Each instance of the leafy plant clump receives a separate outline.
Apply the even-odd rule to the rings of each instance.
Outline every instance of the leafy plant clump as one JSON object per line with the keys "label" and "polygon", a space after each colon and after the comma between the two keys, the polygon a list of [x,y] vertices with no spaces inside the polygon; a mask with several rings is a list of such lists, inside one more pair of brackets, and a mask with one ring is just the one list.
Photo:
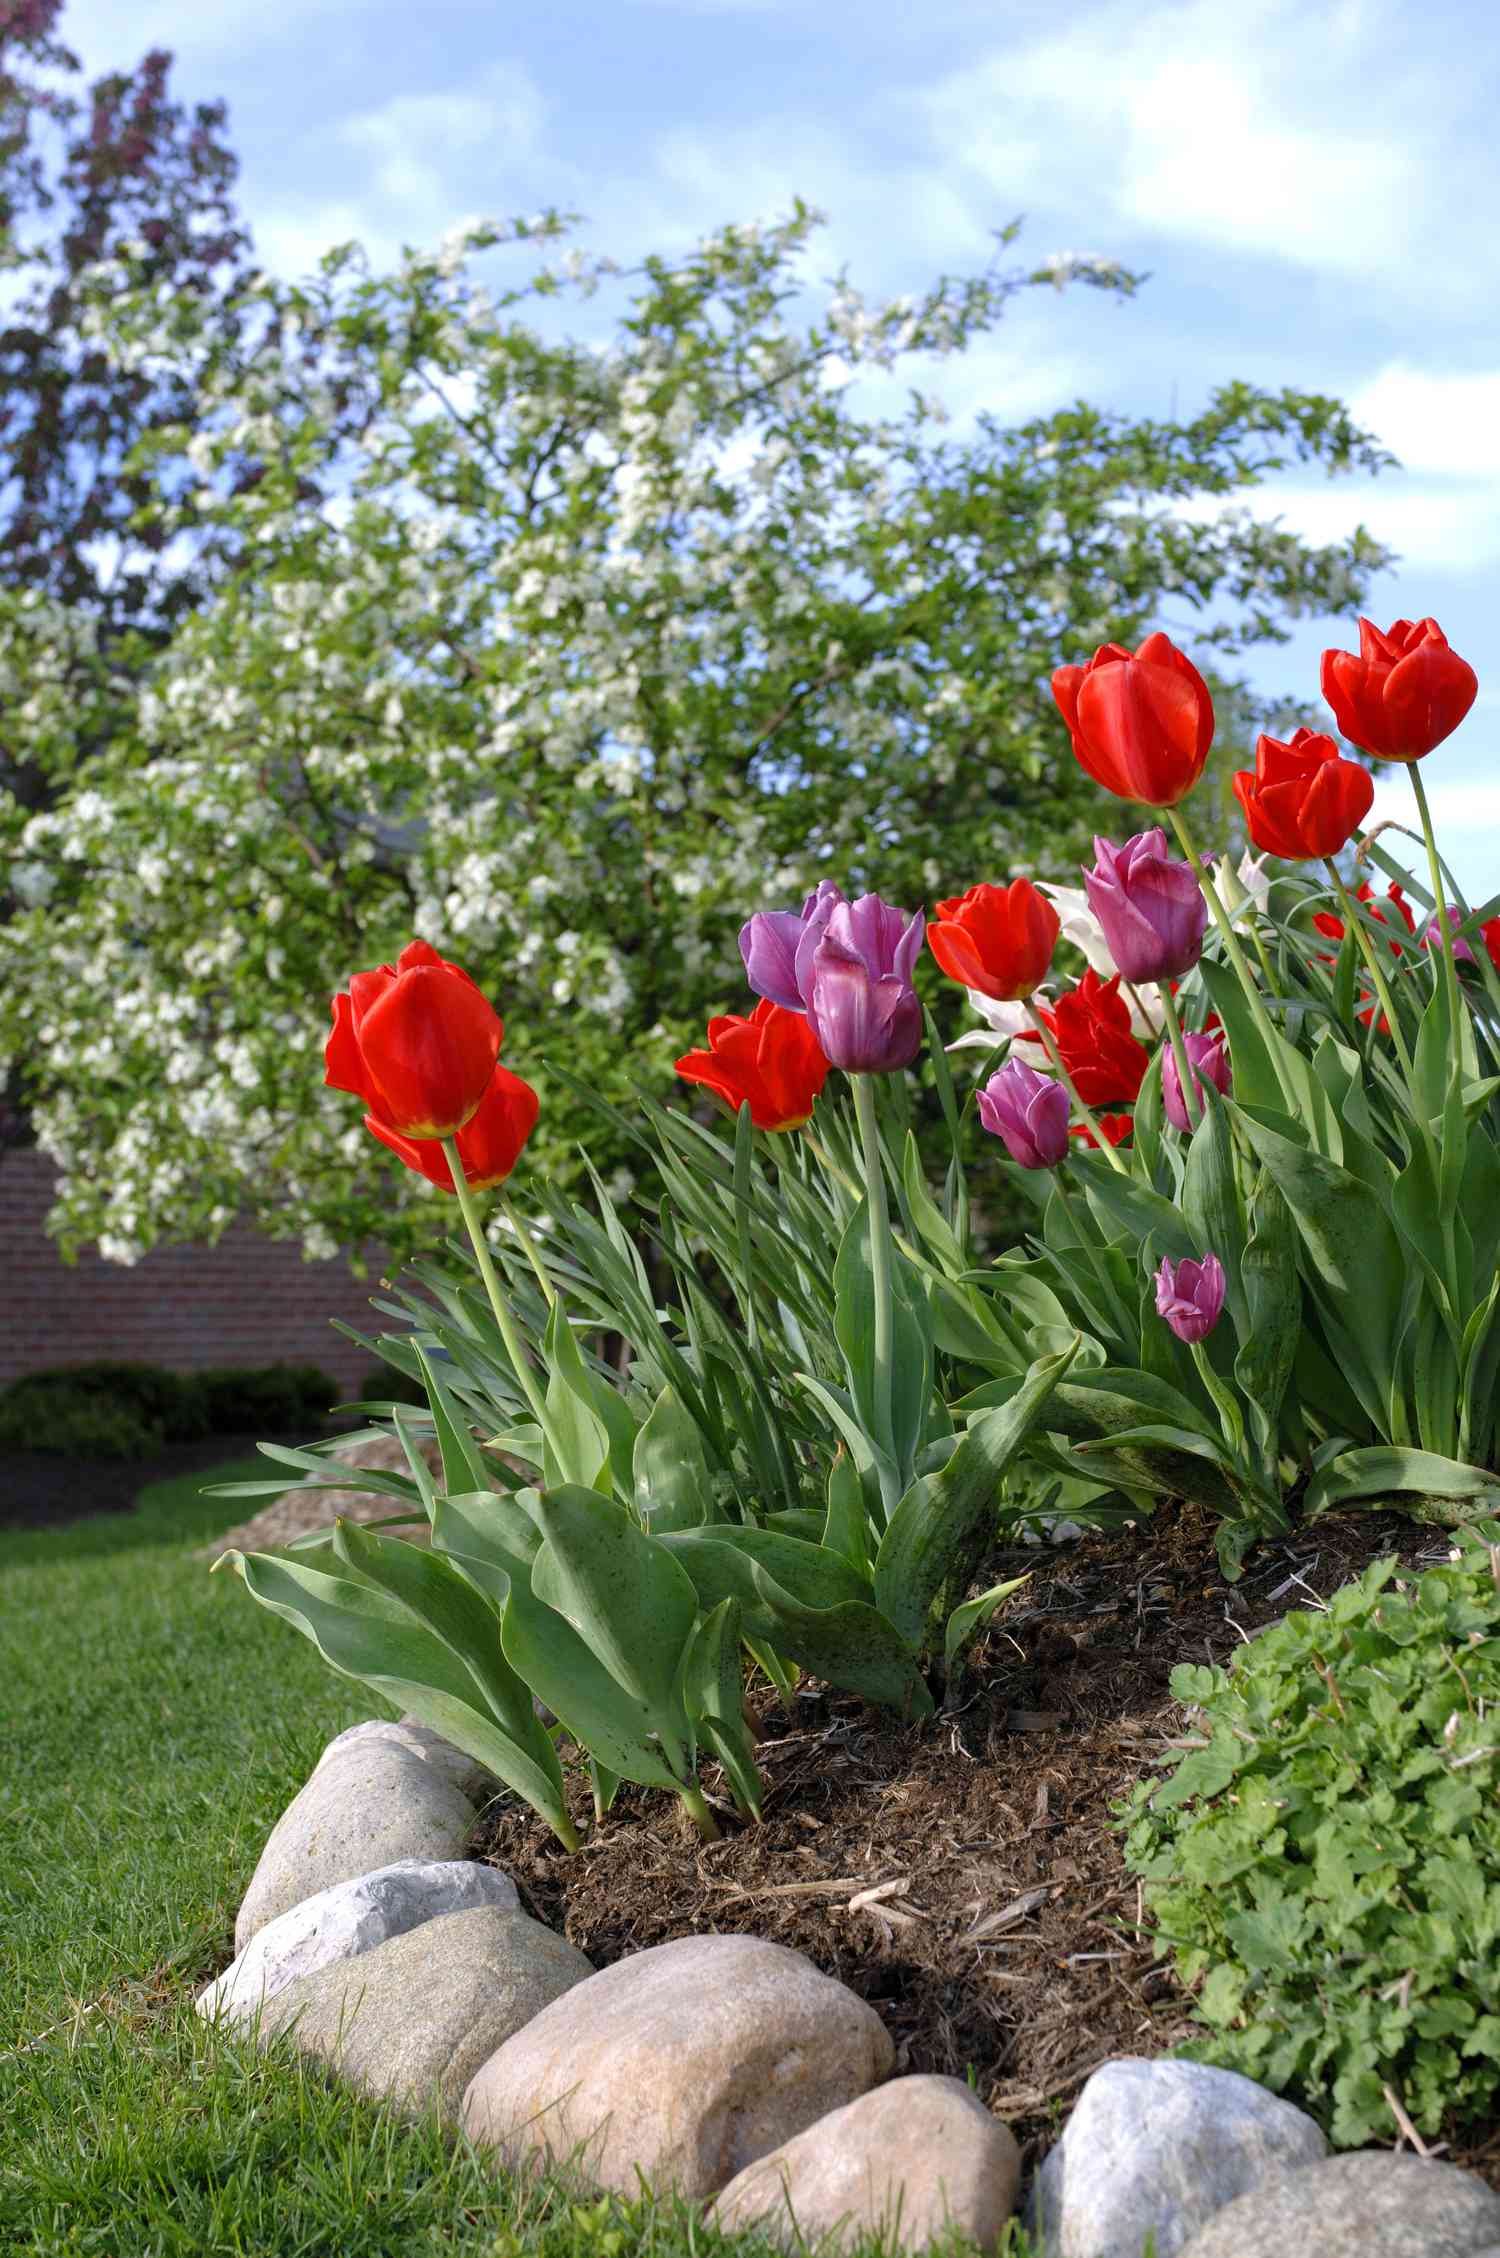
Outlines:
{"label": "leafy plant clump", "polygon": [[1146,1902],[1211,2035],[1186,2051],[1298,2099],[1345,2148],[1392,2137],[1399,2107],[1422,2135],[1492,2112],[1500,2092],[1500,2015],[1493,2011],[1493,1971],[1500,1930],[1500,1522],[1462,1532],[1447,1564],[1403,1580],[1394,1558],[1376,1562],[1321,1613],[1298,1610],[1247,1643],[1227,1671],[1189,1664],[1173,1672],[1172,1693],[1201,1719],[1203,1732],[1163,1784],[1143,1784],[1120,1808],[1128,1864],[1146,1883]]}

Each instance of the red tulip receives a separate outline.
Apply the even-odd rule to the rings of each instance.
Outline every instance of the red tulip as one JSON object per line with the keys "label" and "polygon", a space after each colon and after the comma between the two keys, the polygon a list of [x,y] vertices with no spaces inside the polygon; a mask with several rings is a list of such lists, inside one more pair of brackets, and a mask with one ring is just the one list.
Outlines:
{"label": "red tulip", "polygon": [[[1053,1035],[1056,1046],[1083,1103],[1091,1107],[1136,1100],[1150,1062],[1150,1051],[1131,1034],[1129,1007],[1120,994],[1120,975],[1104,981],[1090,968],[1074,989],[1060,996],[1053,1008],[1039,1007],[1038,1015]],[[1040,1041],[1040,1036],[1024,1032],[1017,1040]]]}
{"label": "red tulip", "polygon": [[1480,935],[1484,942],[1491,961],[1496,971],[1500,973],[1500,915],[1480,925]]}
{"label": "red tulip", "polygon": [[[1326,938],[1341,941],[1345,932],[1345,922],[1329,911],[1314,914],[1313,923],[1316,930]],[[1409,934],[1415,934],[1415,920],[1399,884],[1393,881],[1388,887],[1385,899],[1399,912]],[[1394,922],[1376,902],[1369,881],[1360,884],[1355,897],[1358,902],[1369,905],[1371,915],[1379,924],[1386,925]],[[1403,953],[1402,943],[1392,940],[1389,945],[1392,955],[1399,959]],[[1324,957],[1326,963],[1334,960]]]}
{"label": "red tulip", "polygon": [[1192,790],[1204,769],[1214,730],[1214,712],[1207,686],[1187,658],[1159,631],[1146,638],[1135,655],[1112,643],[1098,649],[1086,667],[1066,666],[1054,672],[1050,686],[1070,731],[1075,756],[1093,779],[1118,797],[1158,807],[1174,806]]}
{"label": "red tulip", "polygon": [[333,1027],[325,1049],[325,1085],[359,1095],[375,1121],[403,1136],[425,1141],[454,1133],[474,1115],[489,1084],[503,1035],[502,1022],[471,978],[419,939],[402,950],[396,963],[351,976],[349,992],[332,998]]}
{"label": "red tulip", "polygon": [[927,926],[928,944],[943,973],[965,987],[998,1001],[1015,1001],[1032,994],[1049,969],[1060,928],[1059,914],[1028,878],[1020,877],[1006,887],[980,883],[964,895],[937,903],[938,918]]}
{"label": "red tulip", "polygon": [[1321,858],[1339,853],[1368,813],[1374,798],[1374,781],[1366,770],[1341,756],[1332,737],[1300,726],[1286,743],[1261,734],[1256,745],[1256,770],[1236,772],[1231,783],[1244,812],[1251,841],[1259,850],[1286,860]]}
{"label": "red tulip", "polygon": [[800,1127],[809,1119],[830,1067],[806,1015],[762,998],[749,1019],[732,1014],[712,1019],[707,1026],[708,1048],[689,1052],[676,1062],[676,1072],[687,1081],[708,1086],[735,1113],[748,1100],[753,1126],[772,1132]]}
{"label": "red tulip", "polygon": [[1419,760],[1456,729],[1477,695],[1477,675],[1451,648],[1435,620],[1399,621],[1383,633],[1361,616],[1359,654],[1327,649],[1322,656],[1321,685],[1342,734],[1374,757],[1409,762]]}
{"label": "red tulip", "polygon": [[[504,1182],[513,1171],[537,1119],[540,1104],[536,1093],[522,1078],[497,1064],[478,1108],[466,1124],[457,1130],[455,1140],[467,1185],[474,1190],[489,1190]],[[448,1193],[455,1190],[445,1145],[435,1140],[413,1140],[387,1128],[371,1114],[366,1116],[365,1126],[411,1168]]]}
{"label": "red tulip", "polygon": [[[1133,1133],[1133,1116],[1122,1112],[1104,1112],[1094,1116],[1100,1130],[1109,1145],[1119,1147],[1130,1144]],[[1087,1123],[1076,1123],[1070,1129],[1069,1134],[1090,1147],[1096,1146],[1098,1141]]]}

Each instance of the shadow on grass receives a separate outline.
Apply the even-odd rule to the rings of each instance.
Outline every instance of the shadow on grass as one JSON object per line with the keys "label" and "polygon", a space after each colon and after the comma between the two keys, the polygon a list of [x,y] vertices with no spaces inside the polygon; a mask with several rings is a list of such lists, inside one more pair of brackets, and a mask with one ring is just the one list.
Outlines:
{"label": "shadow on grass", "polygon": [[[55,1509],[32,1517],[23,1510],[27,1496],[38,1497],[34,1464],[44,1453],[10,1454],[0,1460],[0,1556],[12,1567],[50,1559],[74,1560],[155,1546],[201,1544],[233,1525],[240,1511],[237,1500],[201,1496],[202,1485],[265,1474],[268,1462],[256,1455],[254,1438],[221,1436],[174,1446],[149,1462],[109,1466],[102,1477],[98,1469],[55,1458],[48,1461],[47,1478]],[[29,1494],[20,1488],[23,1475],[34,1482]]]}

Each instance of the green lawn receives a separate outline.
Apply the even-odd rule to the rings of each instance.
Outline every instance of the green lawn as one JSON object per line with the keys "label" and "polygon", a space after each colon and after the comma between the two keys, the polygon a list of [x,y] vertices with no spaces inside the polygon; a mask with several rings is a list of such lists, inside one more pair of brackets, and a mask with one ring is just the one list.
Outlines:
{"label": "green lawn", "polygon": [[731,2247],[675,2204],[580,2204],[553,2188],[520,2195],[464,2149],[351,2098],[283,2047],[268,2057],[211,2038],[191,2008],[193,1991],[228,1958],[235,1908],[267,1832],[332,1734],[372,1712],[371,1697],[333,1677],[310,1647],[191,1553],[236,1515],[234,1502],[198,1497],[198,1484],[265,1470],[262,1463],[224,1467],[145,1491],[137,1509],[50,1531],[0,1533],[0,2248],[6,2258],[381,2258],[683,2257]]}

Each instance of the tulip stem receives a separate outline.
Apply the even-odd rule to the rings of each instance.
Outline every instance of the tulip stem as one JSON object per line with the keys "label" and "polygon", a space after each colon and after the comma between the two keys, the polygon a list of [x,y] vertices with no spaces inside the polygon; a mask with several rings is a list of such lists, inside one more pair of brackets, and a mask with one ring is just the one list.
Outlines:
{"label": "tulip stem", "polygon": [[1456,1046],[1459,1040],[1459,989],[1452,933],[1443,886],[1442,872],[1429,805],[1419,766],[1414,761],[1409,768],[1427,850],[1435,914],[1440,930],[1449,1006],[1450,1040]]}
{"label": "tulip stem", "polygon": [[1169,807],[1165,811],[1186,857],[1196,873],[1210,913],[1217,925],[1228,956],[1238,976],[1258,1029],[1288,1101],[1289,1109],[1295,1114],[1297,1107],[1293,1094],[1287,1091],[1281,1072],[1278,1040],[1247,959],[1234,932],[1232,922],[1195,847],[1184,821],[1176,807]]}
{"label": "tulip stem", "polygon": [[1023,999],[1023,1008],[1040,1038],[1047,1055],[1068,1093],[1076,1113],[1089,1130],[1094,1143],[1103,1150],[1111,1166],[1119,1173],[1128,1173],[1125,1165],[1091,1110],[1081,1098],[1074,1080],[1063,1060],[1052,1033],[1038,1014],[1031,999]]}
{"label": "tulip stem", "polygon": [[1279,993],[1276,977],[1252,911],[1247,930],[1271,992]]}
{"label": "tulip stem", "polygon": [[454,1137],[441,1139],[447,1157],[453,1184],[485,1289],[505,1348],[534,1418],[545,1434],[547,1423],[546,1408],[531,1361],[511,1314],[498,1277],[472,1191],[467,1181]]}
{"label": "tulip stem", "polygon": [[1413,1063],[1397,1014],[1391,991],[1380,963],[1376,946],[1366,929],[1359,905],[1352,899],[1332,857],[1327,857],[1325,866],[1344,907],[1347,920],[1366,963],[1384,1016],[1389,1026],[1414,1102]]}
{"label": "tulip stem", "polygon": [[556,1301],[556,1292],[541,1260],[533,1237],[508,1192],[502,1191],[500,1198],[501,1209],[529,1264],[541,1290],[549,1312]]}
{"label": "tulip stem", "polygon": [[1205,1101],[1197,1087],[1184,1042],[1179,1014],[1168,984],[1163,981],[1161,990],[1169,1039],[1178,1075],[1183,1107],[1190,1135],[1202,1119]]}
{"label": "tulip stem", "polygon": [[855,1071],[850,1075],[864,1154],[874,1312],[873,1357],[874,1401],[878,1430],[875,1439],[886,1458],[894,1465],[894,1432],[892,1416],[893,1358],[893,1288],[890,1219],[883,1158],[876,1113],[873,1076]]}
{"label": "tulip stem", "polygon": [[678,1794],[702,1841],[711,1843],[720,1840],[720,1830],[702,1791],[696,1783],[679,1785]]}

